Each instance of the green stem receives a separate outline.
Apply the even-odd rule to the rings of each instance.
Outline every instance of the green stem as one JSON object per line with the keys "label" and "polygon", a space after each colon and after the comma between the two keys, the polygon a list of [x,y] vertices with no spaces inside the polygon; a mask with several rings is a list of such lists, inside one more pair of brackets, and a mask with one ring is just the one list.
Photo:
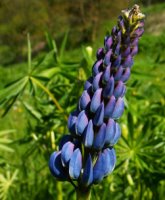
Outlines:
{"label": "green stem", "polygon": [[62,193],[63,195],[62,187],[62,183],[58,181],[56,183],[57,199],[58,200],[63,200],[63,196]]}
{"label": "green stem", "polygon": [[[60,112],[64,113],[64,111],[54,96],[42,83],[33,77],[30,77],[31,80],[38,86],[46,93],[47,93],[49,97],[50,97],[56,106],[59,110]],[[64,117],[67,119],[67,116]]]}
{"label": "green stem", "polygon": [[83,191],[85,190],[81,190],[77,189],[76,192],[76,199],[79,200],[90,200],[91,198],[91,193],[90,189],[88,190]]}

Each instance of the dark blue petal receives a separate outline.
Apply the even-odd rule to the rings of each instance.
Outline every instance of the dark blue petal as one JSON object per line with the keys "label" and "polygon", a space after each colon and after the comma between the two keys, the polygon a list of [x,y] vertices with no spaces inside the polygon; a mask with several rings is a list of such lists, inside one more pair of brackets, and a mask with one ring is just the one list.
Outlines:
{"label": "dark blue petal", "polygon": [[130,75],[130,71],[131,73],[130,68],[126,68],[124,73],[121,77],[121,81],[125,82],[129,79]]}
{"label": "dark blue petal", "polygon": [[90,120],[84,134],[84,146],[89,148],[90,147],[93,145],[94,133],[92,120]]}
{"label": "dark blue petal", "polygon": [[86,89],[84,92],[83,90],[82,96],[80,98],[79,102],[79,106],[80,110],[85,110],[88,105],[90,101],[90,97]]}
{"label": "dark blue petal", "polygon": [[111,37],[106,37],[104,41],[105,48],[107,51],[111,48],[113,41],[112,37],[110,36]]}
{"label": "dark blue petal", "polygon": [[104,177],[105,172],[104,169],[103,165],[104,163],[104,159],[105,161],[103,154],[100,152],[97,160],[93,168],[93,182],[96,183],[100,182]]}
{"label": "dark blue petal", "polygon": [[109,119],[109,120],[106,127],[106,131],[105,144],[110,145],[111,145],[115,136],[116,128],[116,124],[114,120],[113,119]]}
{"label": "dark blue petal", "polygon": [[104,62],[103,60],[104,65],[108,66],[109,65],[111,64],[110,60],[111,58],[112,52],[111,48],[106,54],[104,58]]}
{"label": "dark blue petal", "polygon": [[75,113],[71,113],[68,119],[68,128],[71,133],[74,134],[76,133],[76,129],[77,115],[76,117],[77,113],[78,112],[73,112]]}
{"label": "dark blue petal", "polygon": [[85,129],[88,124],[88,118],[84,110],[80,112],[77,119],[76,126],[76,133],[77,135],[81,135]]}
{"label": "dark blue petal", "polygon": [[64,135],[61,139],[59,145],[59,150],[61,150],[64,144],[68,142],[68,141],[72,141],[72,136],[70,135]]}
{"label": "dark blue petal", "polygon": [[105,68],[102,78],[103,82],[108,82],[108,81],[110,78],[110,73],[111,65],[109,65]]}
{"label": "dark blue petal", "polygon": [[101,70],[103,64],[103,60],[101,60],[103,59],[96,61],[92,69],[93,76],[96,76]]}
{"label": "dark blue petal", "polygon": [[94,148],[99,150],[99,149],[103,148],[103,147],[105,143],[106,129],[106,125],[104,122],[101,127],[100,127],[98,132],[96,134],[94,139],[94,143],[93,144]]}
{"label": "dark blue petal", "polygon": [[103,123],[104,115],[104,103],[101,103],[101,104],[97,110],[93,120],[93,124],[97,126],[99,126]]}
{"label": "dark blue petal", "polygon": [[82,177],[82,184],[87,187],[88,186],[91,184],[92,184],[93,180],[93,168],[91,155],[89,154],[88,158],[85,165]]}
{"label": "dark blue petal", "polygon": [[115,78],[111,77],[108,82],[106,86],[103,91],[103,96],[107,98],[111,98],[109,97],[113,94],[114,88],[114,79]]}
{"label": "dark blue petal", "polygon": [[69,174],[72,179],[77,179],[79,178],[82,167],[82,156],[79,148],[77,148],[73,153],[69,163]]}
{"label": "dark blue petal", "polygon": [[111,96],[108,102],[105,107],[104,113],[104,117],[108,118],[111,117],[112,114],[115,107],[116,102],[116,98],[113,96]]}
{"label": "dark blue petal", "polygon": [[125,59],[125,61],[123,63],[123,67],[125,68],[129,67],[130,69],[133,64],[133,60],[131,55],[128,55]]}
{"label": "dark blue petal", "polygon": [[120,117],[121,117],[122,113],[123,115],[124,107],[124,102],[123,98],[119,97],[117,101],[114,109],[112,114],[112,118],[116,119]]}
{"label": "dark blue petal", "polygon": [[65,180],[67,179],[66,174],[62,165],[61,160],[61,153],[60,151],[58,152],[53,152],[50,157],[49,164],[49,168],[53,176],[55,176],[55,177],[60,179],[61,180]]}
{"label": "dark blue petal", "polygon": [[102,59],[104,56],[104,49],[103,48],[99,48],[97,51],[96,55],[97,59]]}
{"label": "dark blue petal", "polygon": [[115,145],[119,139],[121,135],[121,129],[118,123],[116,123],[115,134],[115,135],[112,141],[112,145]]}
{"label": "dark blue petal", "polygon": [[90,108],[91,112],[94,112],[94,114],[100,105],[101,103],[101,99],[102,89],[101,87],[100,89],[96,90],[92,98]]}
{"label": "dark blue petal", "polygon": [[61,151],[61,159],[63,166],[67,166],[70,159],[73,153],[75,145],[71,142],[68,142],[64,144]]}
{"label": "dark blue petal", "polygon": [[120,67],[119,68],[116,73],[114,77],[115,82],[116,81],[120,80],[121,77],[123,72],[123,67],[122,66]]}
{"label": "dark blue petal", "polygon": [[118,83],[114,90],[114,93],[113,93],[116,98],[120,97],[123,93],[124,87],[124,83],[122,81],[118,81]]}
{"label": "dark blue petal", "polygon": [[100,88],[99,84],[100,84],[102,73],[103,72],[101,72],[97,74],[94,78],[92,86],[93,90],[94,91],[95,91]]}
{"label": "dark blue petal", "polygon": [[104,150],[105,155],[106,153],[107,163],[108,163],[107,166],[105,176],[106,176],[112,172],[114,170],[116,162],[116,157],[115,150],[112,148],[113,149],[107,148],[108,149]]}

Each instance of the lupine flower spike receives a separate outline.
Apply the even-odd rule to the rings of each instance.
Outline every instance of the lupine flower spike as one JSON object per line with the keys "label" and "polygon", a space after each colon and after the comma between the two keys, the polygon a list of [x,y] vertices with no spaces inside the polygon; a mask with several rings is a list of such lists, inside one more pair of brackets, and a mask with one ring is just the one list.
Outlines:
{"label": "lupine flower spike", "polygon": [[124,109],[124,97],[126,90],[125,82],[129,79],[133,62],[133,57],[138,53],[138,41],[144,31],[144,14],[141,13],[138,5],[134,5],[132,9],[127,9],[122,11],[122,15],[118,17],[117,26],[114,26],[110,35],[106,36],[104,40],[104,47],[98,49],[96,56],[96,61],[92,68],[92,74],[84,85],[84,90],[79,100],[77,108],[74,112],[70,114],[68,121],[68,128],[70,132],[70,135],[64,136],[59,146],[59,151],[53,152],[50,158],[49,167],[52,175],[61,181],[68,181],[75,185],[78,192],[78,199],[79,199],[86,194],[84,198],[89,199],[89,192],[92,185],[99,183],[115,169],[116,157],[114,147],[121,135],[121,130],[117,121],[123,113]]}

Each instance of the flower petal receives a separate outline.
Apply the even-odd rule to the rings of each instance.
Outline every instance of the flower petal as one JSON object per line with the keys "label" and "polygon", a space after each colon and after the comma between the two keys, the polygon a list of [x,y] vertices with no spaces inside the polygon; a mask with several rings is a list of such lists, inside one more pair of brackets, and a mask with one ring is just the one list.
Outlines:
{"label": "flower petal", "polygon": [[101,104],[97,110],[93,120],[93,124],[97,126],[99,126],[103,123],[104,115],[104,103],[101,103]]}
{"label": "flower petal", "polygon": [[90,147],[93,145],[94,135],[93,125],[92,120],[90,120],[84,134],[84,146],[89,148]]}
{"label": "flower petal", "polygon": [[91,155],[89,154],[86,162],[85,165],[82,177],[82,184],[87,187],[88,186],[93,182],[93,168]]}
{"label": "flower petal", "polygon": [[92,86],[93,90],[94,91],[95,91],[101,87],[99,85],[101,81],[102,72],[101,72],[97,74],[94,78]]}
{"label": "flower petal", "polygon": [[99,129],[99,130],[96,134],[94,139],[94,143],[93,144],[94,148],[99,150],[99,149],[103,148],[103,147],[105,143],[106,129],[106,125],[104,122]]}
{"label": "flower petal", "polygon": [[82,156],[79,148],[77,148],[73,153],[70,160],[69,165],[69,174],[72,179],[77,179],[79,178],[82,167]]}
{"label": "flower petal", "polygon": [[76,134],[78,135],[82,135],[83,132],[88,124],[88,118],[84,110],[80,112],[77,119],[76,124]]}
{"label": "flower petal", "polygon": [[104,117],[108,118],[111,117],[116,104],[116,98],[113,96],[111,96],[108,102],[105,107],[104,113]]}
{"label": "flower petal", "polygon": [[90,111],[95,113],[100,105],[101,104],[101,100],[102,88],[101,88],[97,90],[96,90],[92,98],[90,106]]}
{"label": "flower petal", "polygon": [[123,98],[119,97],[117,101],[114,109],[112,114],[112,118],[115,119],[119,119],[117,118],[121,117],[122,113],[123,115],[124,109],[124,102]]}
{"label": "flower petal", "polygon": [[62,148],[61,153],[61,160],[64,167],[68,165],[70,159],[73,153],[75,145],[71,142],[70,141],[66,143],[65,143]]}
{"label": "flower petal", "polygon": [[80,96],[79,105],[80,110],[85,110],[88,105],[90,102],[90,97],[87,91],[88,90],[84,90],[81,97]]}
{"label": "flower petal", "polygon": [[114,79],[115,78],[111,77],[108,82],[106,86],[103,91],[103,96],[107,98],[111,98],[109,97],[113,94],[114,88]]}

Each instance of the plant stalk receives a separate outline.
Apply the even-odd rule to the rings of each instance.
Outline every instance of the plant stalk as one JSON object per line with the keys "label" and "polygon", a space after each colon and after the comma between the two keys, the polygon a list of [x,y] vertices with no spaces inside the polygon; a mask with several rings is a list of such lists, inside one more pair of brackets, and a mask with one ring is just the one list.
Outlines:
{"label": "plant stalk", "polygon": [[76,192],[76,200],[90,200],[91,198],[91,193],[90,189],[88,190],[83,191],[85,190],[81,190],[77,189]]}

